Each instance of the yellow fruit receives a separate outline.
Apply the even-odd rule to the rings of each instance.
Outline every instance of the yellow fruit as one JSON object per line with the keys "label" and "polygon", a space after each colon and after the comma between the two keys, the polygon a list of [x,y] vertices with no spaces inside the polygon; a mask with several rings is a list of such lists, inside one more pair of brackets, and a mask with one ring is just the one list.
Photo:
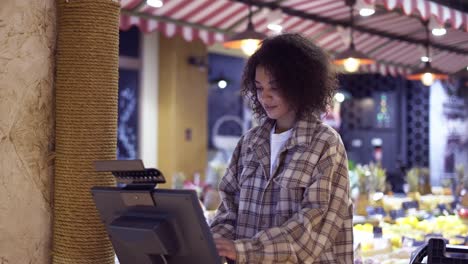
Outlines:
{"label": "yellow fruit", "polygon": [[402,240],[401,237],[397,236],[392,236],[390,240],[393,247],[401,248],[402,244]]}
{"label": "yellow fruit", "polygon": [[371,242],[361,242],[361,250],[364,252],[369,251],[374,249],[374,244]]}

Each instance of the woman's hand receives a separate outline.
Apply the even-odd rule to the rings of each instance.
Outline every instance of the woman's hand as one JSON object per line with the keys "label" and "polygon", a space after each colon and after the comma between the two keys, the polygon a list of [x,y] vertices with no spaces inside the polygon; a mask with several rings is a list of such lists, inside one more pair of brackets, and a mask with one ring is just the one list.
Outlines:
{"label": "woman's hand", "polygon": [[232,260],[236,260],[236,251],[235,246],[233,241],[225,238],[215,238],[214,241],[216,245],[219,255],[230,259]]}

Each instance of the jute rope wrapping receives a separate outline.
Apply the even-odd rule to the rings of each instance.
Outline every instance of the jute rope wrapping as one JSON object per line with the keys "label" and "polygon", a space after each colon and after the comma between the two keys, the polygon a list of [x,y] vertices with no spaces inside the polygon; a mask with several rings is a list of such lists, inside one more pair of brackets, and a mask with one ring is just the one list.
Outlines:
{"label": "jute rope wrapping", "polygon": [[92,199],[90,189],[94,186],[107,186],[115,184],[110,174],[95,173],[93,166],[93,160],[115,159],[116,153],[118,86],[118,49],[119,33],[118,28],[120,7],[118,3],[110,0],[57,0],[58,14],[57,71],[56,80],[56,155],[53,263],[69,263],[78,264],[91,263],[96,264],[114,263],[114,253]]}

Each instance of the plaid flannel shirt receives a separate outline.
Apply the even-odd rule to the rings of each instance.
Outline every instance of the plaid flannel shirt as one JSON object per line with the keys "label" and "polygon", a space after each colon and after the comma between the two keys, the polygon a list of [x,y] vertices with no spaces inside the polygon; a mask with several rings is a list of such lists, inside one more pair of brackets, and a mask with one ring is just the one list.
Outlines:
{"label": "plaid flannel shirt", "polygon": [[311,116],[297,121],[290,138],[279,152],[277,165],[270,176],[270,132],[274,124],[274,120],[267,119],[263,124],[252,129],[241,138],[234,152],[227,170],[219,186],[222,202],[211,224],[211,228],[215,238],[220,236],[233,240],[236,248],[237,263],[353,263],[352,203],[349,194],[349,184],[346,153],[340,137],[332,128],[324,124],[317,117]]}

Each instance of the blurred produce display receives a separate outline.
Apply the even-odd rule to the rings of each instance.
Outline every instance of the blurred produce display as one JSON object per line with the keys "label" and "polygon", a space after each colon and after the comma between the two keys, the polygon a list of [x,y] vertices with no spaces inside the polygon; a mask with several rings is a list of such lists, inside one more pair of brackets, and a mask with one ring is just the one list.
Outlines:
{"label": "blurred produce display", "polygon": [[429,169],[416,167],[407,171],[406,178],[405,194],[394,194],[387,188],[385,171],[378,164],[356,165],[351,163],[349,169],[352,197],[355,205],[354,228],[355,264],[364,263],[368,264],[377,263],[389,264],[398,263],[409,263],[411,255],[417,248],[423,245],[431,238],[435,237],[442,238],[452,245],[468,246],[468,208],[461,202],[467,193],[466,182],[460,177],[455,193],[449,186],[435,187],[430,186]]}
{"label": "blurred produce display", "polygon": [[[441,216],[426,219],[418,219],[418,217],[412,216],[403,217],[396,219],[395,223],[382,222],[378,228],[371,224],[358,224],[354,226],[355,250],[355,263],[408,263],[411,254],[417,247],[423,245],[430,237],[442,237],[448,240],[448,243],[454,245],[468,245],[468,226],[463,222],[461,218],[455,215]],[[376,229],[381,229],[381,235],[375,232]]]}

